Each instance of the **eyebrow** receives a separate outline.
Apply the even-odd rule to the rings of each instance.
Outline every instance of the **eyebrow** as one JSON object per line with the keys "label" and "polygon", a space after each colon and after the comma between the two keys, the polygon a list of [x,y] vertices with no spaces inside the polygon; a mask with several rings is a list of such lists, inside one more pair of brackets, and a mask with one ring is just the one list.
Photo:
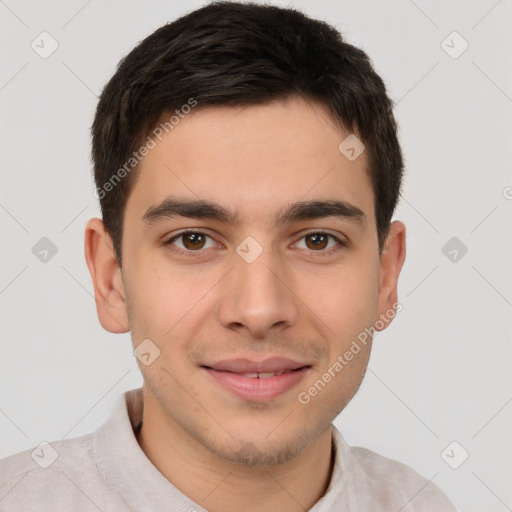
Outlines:
{"label": "eyebrow", "polygon": [[[239,217],[237,212],[216,203],[205,200],[182,200],[174,198],[167,198],[157,206],[151,207],[145,212],[142,219],[145,224],[153,224],[165,219],[173,218],[178,216],[190,218],[216,220],[224,223],[235,224],[239,223]],[[345,201],[339,200],[312,200],[310,201],[301,201],[285,206],[278,211],[274,219],[275,225],[283,224],[308,219],[317,219],[331,216],[357,223],[362,226],[367,224],[367,217],[361,209]]]}

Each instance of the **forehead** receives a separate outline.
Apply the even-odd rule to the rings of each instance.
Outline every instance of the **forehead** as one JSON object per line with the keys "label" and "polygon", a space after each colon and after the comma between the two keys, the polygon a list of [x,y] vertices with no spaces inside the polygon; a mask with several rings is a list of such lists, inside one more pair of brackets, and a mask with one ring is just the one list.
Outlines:
{"label": "forehead", "polygon": [[373,190],[367,171],[367,159],[364,151],[355,161],[348,160],[337,147],[350,134],[335,126],[329,115],[323,107],[296,98],[257,106],[197,108],[182,118],[148,153],[139,165],[137,179],[127,202],[126,215],[143,215],[147,208],[158,204],[170,195],[191,199],[213,200],[235,210],[241,220],[270,219],[284,204],[313,199],[341,199],[361,209],[372,222]]}

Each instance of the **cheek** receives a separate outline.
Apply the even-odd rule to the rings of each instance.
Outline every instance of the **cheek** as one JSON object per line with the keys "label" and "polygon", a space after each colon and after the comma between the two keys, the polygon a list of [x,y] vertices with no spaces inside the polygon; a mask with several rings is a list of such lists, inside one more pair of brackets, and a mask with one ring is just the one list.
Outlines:
{"label": "cheek", "polygon": [[313,279],[310,274],[304,273],[300,278],[300,284],[297,294],[325,325],[329,336],[345,342],[349,336],[355,336],[372,322],[376,315],[378,304],[378,268],[374,263],[363,264],[359,263],[342,265],[338,268],[324,273],[317,273]]}
{"label": "cheek", "polygon": [[[163,348],[167,345],[171,339],[179,339],[187,329],[193,329],[198,323],[197,318],[203,315],[206,307],[211,307],[212,290],[219,278],[217,273],[203,271],[192,266],[178,269],[169,265],[164,261],[151,261],[145,262],[141,259],[136,263],[137,271],[132,271],[129,289],[133,312],[132,324],[132,333],[136,332],[139,337],[154,337],[156,342]],[[179,341],[173,341],[174,347]]]}
{"label": "cheek", "polygon": [[132,337],[136,343],[138,337],[161,338],[176,322],[180,314],[180,305],[184,300],[180,301],[179,282],[176,276],[169,275],[158,265],[145,262],[143,258],[131,258],[131,268],[127,270],[127,281],[126,292],[129,299],[131,312],[131,324]]}
{"label": "cheek", "polygon": [[[363,378],[368,361],[370,350],[370,344],[366,345],[360,344],[360,352],[351,355],[351,360],[347,361],[347,350],[338,352],[328,365],[320,369],[299,391],[297,395],[297,406],[308,422],[313,418],[327,418],[332,422],[351,400],[359,388]],[[350,348],[346,345],[345,349]]]}

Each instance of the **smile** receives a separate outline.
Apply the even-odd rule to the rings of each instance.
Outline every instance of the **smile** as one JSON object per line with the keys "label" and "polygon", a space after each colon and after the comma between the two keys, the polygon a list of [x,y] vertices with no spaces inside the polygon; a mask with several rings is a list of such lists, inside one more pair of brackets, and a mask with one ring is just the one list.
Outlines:
{"label": "smile", "polygon": [[[221,364],[217,369],[209,366],[202,366],[212,381],[214,385],[245,401],[257,401],[255,402],[268,401],[274,399],[295,387],[305,378],[311,367],[310,365],[299,366],[295,368],[274,369],[274,371],[252,371],[233,371],[225,369],[228,364]],[[232,370],[239,369],[247,370],[242,363],[231,364]],[[271,366],[272,364],[264,363],[260,366]],[[297,366],[296,363],[290,366]]]}

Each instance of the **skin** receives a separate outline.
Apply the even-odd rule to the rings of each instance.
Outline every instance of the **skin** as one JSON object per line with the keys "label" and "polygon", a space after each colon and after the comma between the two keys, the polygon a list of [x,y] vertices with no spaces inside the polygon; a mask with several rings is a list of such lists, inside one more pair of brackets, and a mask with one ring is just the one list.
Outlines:
{"label": "skin", "polygon": [[[393,221],[383,252],[379,256],[372,184],[366,170],[366,153],[351,162],[340,153],[337,146],[349,134],[336,127],[322,106],[294,98],[259,106],[194,109],[141,161],[138,178],[126,204],[122,245],[123,269],[118,267],[111,240],[100,219],[91,219],[86,227],[85,254],[94,285],[98,314],[102,326],[112,333],[131,332],[134,347],[149,337],[161,353],[148,367],[139,363],[144,380],[144,420],[136,439],[150,460],[169,481],[201,506],[213,512],[247,511],[308,510],[324,493],[331,477],[331,423],[358,390],[368,363],[370,342],[305,406],[297,400],[298,393],[306,390],[348,349],[359,333],[370,327],[397,302],[397,282],[405,257],[405,224]],[[286,357],[312,365],[299,385],[273,399],[259,402],[242,400],[216,384],[200,364],[237,357],[261,360],[273,356]],[[141,220],[145,212],[171,195],[182,200],[207,199],[237,212],[238,224],[177,216],[150,224]],[[345,200],[365,213],[366,223],[332,216],[275,225],[275,214],[285,206],[301,200]],[[162,243],[186,228],[198,229],[210,236],[199,250],[180,237],[171,246]],[[235,252],[238,245],[251,235],[264,251],[250,264]],[[346,248],[331,238],[327,246],[311,244],[310,231],[331,234],[348,243]],[[189,251],[192,255],[174,253],[172,247]]]}

